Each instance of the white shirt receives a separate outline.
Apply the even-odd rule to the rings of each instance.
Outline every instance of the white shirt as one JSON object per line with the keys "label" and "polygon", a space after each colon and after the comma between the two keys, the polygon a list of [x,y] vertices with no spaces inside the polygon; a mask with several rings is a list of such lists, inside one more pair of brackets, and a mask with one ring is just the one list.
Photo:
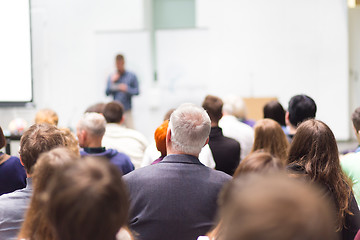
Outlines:
{"label": "white shirt", "polygon": [[221,127],[223,132],[223,135],[227,137],[232,138],[236,140],[240,143],[241,149],[241,159],[245,158],[251,151],[253,145],[254,139],[254,132],[252,128],[246,124],[243,123],[238,120],[235,116],[229,115],[225,115],[220,119],[219,123],[219,127]]}
{"label": "white shirt", "polygon": [[110,148],[118,150],[120,152],[124,153],[129,156],[131,160],[135,167],[135,169],[140,167],[146,147],[148,146],[148,142],[144,135],[137,131],[132,129],[127,128],[121,125],[114,123],[109,123],[106,127],[106,131],[102,141],[102,145],[108,149]]}

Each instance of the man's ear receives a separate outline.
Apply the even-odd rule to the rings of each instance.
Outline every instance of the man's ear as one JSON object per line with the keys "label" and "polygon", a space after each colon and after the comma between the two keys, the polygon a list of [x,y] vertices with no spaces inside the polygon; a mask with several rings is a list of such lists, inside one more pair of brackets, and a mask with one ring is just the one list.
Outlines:
{"label": "man's ear", "polygon": [[285,115],[285,122],[287,126],[290,126],[291,124],[289,118],[289,112],[287,111]]}
{"label": "man's ear", "polygon": [[166,139],[166,143],[171,142],[171,131],[169,127],[167,130]]}
{"label": "man's ear", "polygon": [[123,124],[125,120],[125,119],[124,115],[123,115],[119,123],[119,124]]}
{"label": "man's ear", "polygon": [[87,137],[87,132],[83,129],[79,131],[78,137],[79,145],[84,145],[86,141]]}
{"label": "man's ear", "polygon": [[208,137],[204,145],[204,146],[208,144],[209,140],[209,137]]}
{"label": "man's ear", "polygon": [[21,158],[21,156],[19,156],[20,162],[23,167],[24,165],[24,164]]}

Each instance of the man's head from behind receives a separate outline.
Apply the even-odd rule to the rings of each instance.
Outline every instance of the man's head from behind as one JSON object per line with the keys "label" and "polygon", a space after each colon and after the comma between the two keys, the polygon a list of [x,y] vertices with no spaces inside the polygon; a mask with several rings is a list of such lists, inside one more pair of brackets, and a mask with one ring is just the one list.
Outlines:
{"label": "man's head from behind", "polygon": [[286,119],[293,127],[297,128],[298,125],[304,121],[308,119],[315,118],[316,114],[317,108],[315,101],[310,97],[306,95],[297,95],[295,96],[294,96],[290,99],[289,104],[288,111]]}
{"label": "man's head from behind", "polygon": [[171,115],[167,135],[167,150],[168,154],[177,153],[187,154],[191,155],[198,156],[203,146],[207,143],[211,127],[210,119],[208,115],[204,109],[193,104],[187,104],[183,104],[174,111]]}
{"label": "man's head from behind", "polygon": [[51,179],[47,187],[45,198],[46,203],[44,209],[45,214],[49,222],[52,226],[57,239],[78,240],[99,240],[116,239],[116,235],[120,228],[125,225],[128,219],[128,212],[129,202],[125,185],[122,180],[122,176],[119,170],[108,161],[101,159],[88,157],[83,159],[65,167],[63,171],[57,171]]}
{"label": "man's head from behind", "polygon": [[357,108],[356,108],[352,115],[352,120],[353,124],[356,134],[358,141],[360,141],[360,107],[359,107]]}
{"label": "man's head from behind", "polygon": [[207,112],[210,118],[212,123],[217,125],[222,116],[223,101],[219,98],[215,96],[209,95],[207,96],[206,96],[203,102],[202,106]]}
{"label": "man's head from behind", "polygon": [[239,119],[246,119],[246,117],[247,111],[246,106],[242,98],[238,96],[234,95],[229,95],[223,98],[224,105],[223,106],[223,114],[226,115],[232,115]]}
{"label": "man's head from behind", "polygon": [[120,123],[123,121],[123,117],[124,109],[121,103],[120,103],[116,101],[112,101],[112,102],[106,104],[103,110],[103,114],[105,118],[107,123]]}
{"label": "man's head from behind", "polygon": [[101,141],[105,132],[106,128],[106,121],[104,117],[100,114],[92,112],[90,113],[85,113],[78,123],[77,128],[77,135],[79,142],[80,147],[88,147],[92,144],[96,142],[98,146],[95,147],[101,147]]}
{"label": "man's head from behind", "polygon": [[36,114],[35,118],[35,122],[36,124],[47,123],[52,125],[57,126],[58,124],[59,119],[58,116],[55,111],[54,111],[50,109],[40,109]]}
{"label": "man's head from behind", "polygon": [[65,147],[66,141],[63,132],[56,127],[52,125],[46,124],[34,124],[25,132],[21,138],[20,143],[20,157],[25,169],[28,174],[31,174],[33,170],[33,166],[34,166],[40,154],[49,151],[54,148],[59,147]]}

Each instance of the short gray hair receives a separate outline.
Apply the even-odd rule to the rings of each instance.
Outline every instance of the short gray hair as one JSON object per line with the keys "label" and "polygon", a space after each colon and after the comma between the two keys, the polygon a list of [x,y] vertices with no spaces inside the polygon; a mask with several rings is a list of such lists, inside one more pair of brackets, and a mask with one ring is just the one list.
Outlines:
{"label": "short gray hair", "polygon": [[82,117],[78,123],[77,127],[81,130],[83,130],[87,131],[91,134],[95,136],[101,136],[101,138],[104,134],[106,129],[106,121],[104,117],[100,114],[92,112],[88,113],[85,113]]}
{"label": "short gray hair", "polygon": [[223,113],[226,113],[234,116],[241,119],[245,119],[247,114],[247,111],[246,106],[242,98],[238,96],[234,95],[229,95],[223,98],[223,100],[224,105],[223,106]]}
{"label": "short gray hair", "polygon": [[211,123],[210,119],[208,115],[204,109],[193,104],[185,103],[178,107],[171,115],[169,124],[169,128],[171,132],[171,137],[172,147],[176,150],[188,154],[194,155],[198,155],[205,144],[208,137],[210,133],[211,127]]}

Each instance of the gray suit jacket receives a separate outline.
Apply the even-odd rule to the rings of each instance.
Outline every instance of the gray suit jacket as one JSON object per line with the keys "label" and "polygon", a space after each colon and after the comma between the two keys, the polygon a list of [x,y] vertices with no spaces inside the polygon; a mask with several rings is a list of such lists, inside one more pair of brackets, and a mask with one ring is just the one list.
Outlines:
{"label": "gray suit jacket", "polygon": [[160,162],[154,165],[138,169],[124,176],[124,179],[127,184],[129,190],[131,203],[130,212],[130,229],[139,235],[134,236],[140,240],[195,240],[199,235],[203,235],[213,227],[217,206],[217,197],[224,183],[230,180],[230,176],[222,172],[211,169],[201,164],[196,157],[188,155],[169,155]]}

